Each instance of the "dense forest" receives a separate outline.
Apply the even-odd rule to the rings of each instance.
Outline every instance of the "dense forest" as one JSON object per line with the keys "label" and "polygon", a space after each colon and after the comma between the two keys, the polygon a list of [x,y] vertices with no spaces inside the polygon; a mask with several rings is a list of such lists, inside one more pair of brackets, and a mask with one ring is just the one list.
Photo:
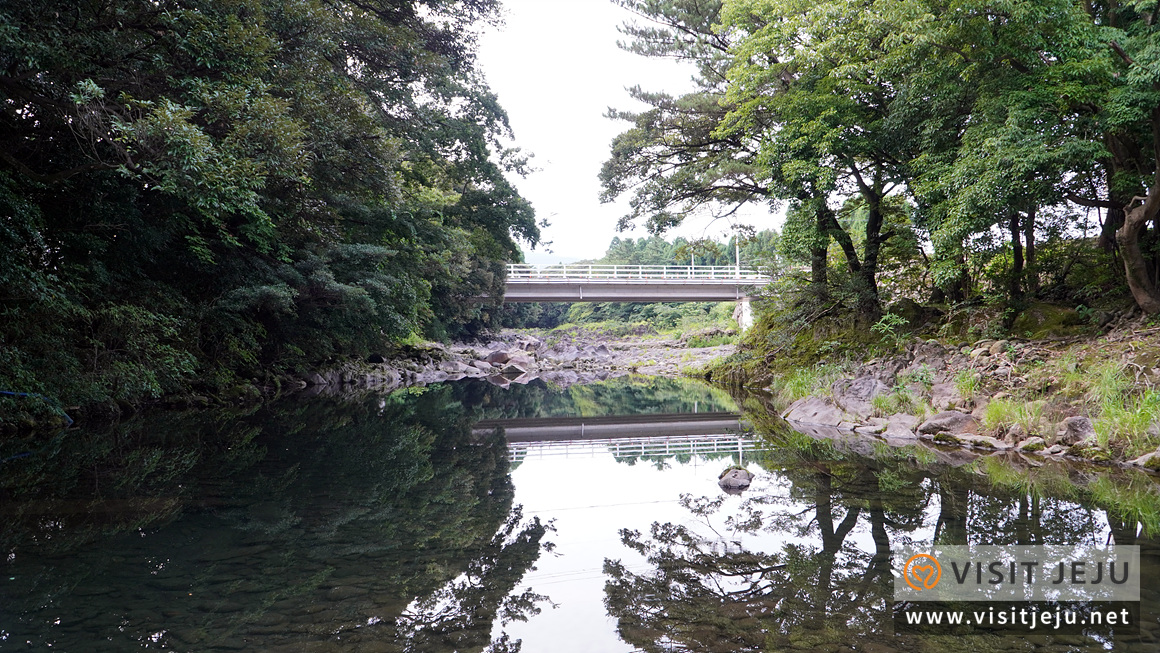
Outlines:
{"label": "dense forest", "polygon": [[[520,258],[517,240],[534,245],[540,235],[533,210],[511,185],[509,175],[523,173],[526,161],[518,151],[502,149],[499,139],[510,135],[506,116],[476,69],[474,52],[477,30],[499,20],[499,0],[191,0],[66,2],[11,0],[0,7],[0,391],[45,394],[67,404],[114,407],[171,392],[254,392],[254,384],[343,355],[363,355],[417,335],[437,338],[486,328],[494,310],[466,300],[502,289],[503,263]],[[0,412],[16,407],[6,395]]]}
{"label": "dense forest", "polygon": [[745,203],[780,205],[788,211],[778,248],[799,271],[791,288],[796,312],[805,318],[841,312],[863,326],[878,321],[889,303],[904,298],[949,306],[979,301],[995,308],[1008,329],[1028,303],[1044,299],[1074,305],[1122,301],[1152,315],[1160,311],[1160,67],[1155,2],[872,0],[855,1],[747,0],[616,0],[640,18],[623,26],[624,48],[644,56],[680,60],[696,67],[695,90],[679,95],[638,87],[631,92],[648,109],[610,112],[631,125],[616,139],[601,175],[606,200],[629,197],[632,209],[621,225],[643,224],[659,235],[695,213],[729,214]]}

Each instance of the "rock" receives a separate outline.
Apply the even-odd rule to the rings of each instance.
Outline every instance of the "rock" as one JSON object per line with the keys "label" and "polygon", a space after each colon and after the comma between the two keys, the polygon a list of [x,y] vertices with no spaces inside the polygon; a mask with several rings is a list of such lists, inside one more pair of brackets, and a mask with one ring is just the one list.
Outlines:
{"label": "rock", "polygon": [[1056,436],[1055,442],[1064,445],[1074,445],[1090,441],[1094,443],[1096,440],[1096,434],[1093,425],[1088,417],[1074,416],[1064,419]]}
{"label": "rock", "polygon": [[501,375],[510,379],[513,378],[519,377],[525,374],[528,371],[514,364],[507,364],[500,372]]}
{"label": "rock", "polygon": [[932,417],[918,427],[918,432],[924,434],[933,434],[942,433],[959,434],[964,433],[977,434],[979,423],[973,416],[957,411],[944,411]]}
{"label": "rock", "polygon": [[962,434],[957,436],[960,441],[975,447],[988,449],[1001,450],[1011,449],[1012,445],[989,436],[981,435],[972,435]]}
{"label": "rock", "polygon": [[507,351],[499,350],[489,352],[484,361],[493,365],[501,365],[506,363],[511,359],[511,355]]}
{"label": "rock", "polygon": [[914,416],[906,414],[896,414],[889,417],[887,426],[883,433],[887,436],[905,438],[915,438],[915,430],[918,424],[918,418]]}
{"label": "rock", "polygon": [[439,365],[439,369],[451,375],[458,374],[466,374],[472,367],[460,361],[442,361]]}
{"label": "rock", "polygon": [[836,381],[832,386],[833,395],[836,404],[847,412],[860,418],[865,418],[875,412],[869,400],[875,397],[890,392],[890,387],[873,376],[864,376],[853,380],[843,379]]}
{"label": "rock", "polygon": [[946,432],[939,432],[934,434],[932,440],[937,443],[952,445],[962,445],[964,442],[954,435]]}
{"label": "rock", "polygon": [[1139,466],[1154,471],[1160,471],[1160,451],[1155,451],[1143,455],[1127,462],[1128,465]]}
{"label": "rock", "polygon": [[372,364],[382,364],[386,362],[386,359],[382,355],[377,353],[373,353],[367,357],[366,362]]}
{"label": "rock", "polygon": [[989,352],[992,355],[1000,355],[1005,353],[1010,343],[1008,340],[999,340],[990,345]]}
{"label": "rock", "polygon": [[970,358],[975,359],[985,355],[989,355],[989,351],[987,348],[979,347],[970,352]]}
{"label": "rock", "polygon": [[1043,450],[1043,453],[1047,455],[1058,455],[1062,453],[1066,450],[1066,447],[1060,444],[1055,444]]}
{"label": "rock", "polygon": [[853,430],[858,433],[874,435],[882,434],[887,429],[886,425],[870,425],[856,426]]}
{"label": "rock", "polygon": [[1026,439],[1019,443],[1017,447],[1019,451],[1030,452],[1034,452],[1043,451],[1046,447],[1045,441],[1042,437],[1035,436]]}
{"label": "rock", "polygon": [[491,364],[487,362],[483,361],[472,361],[471,366],[481,371],[486,372],[491,372],[493,368]]}
{"label": "rock", "polygon": [[739,494],[750,486],[753,475],[744,469],[733,468],[724,472],[719,478],[718,485],[726,492],[732,494]]}
{"label": "rock", "polygon": [[323,386],[328,385],[327,381],[321,375],[316,372],[307,375],[303,380],[310,386]]}
{"label": "rock", "polygon": [[592,350],[592,356],[599,361],[607,361],[612,359],[613,355],[609,350],[605,344],[601,344]]}
{"label": "rock", "polygon": [[1019,424],[1013,424],[1006,432],[1003,439],[1007,442],[1012,443],[1018,443],[1027,438],[1028,434],[1023,425]]}
{"label": "rock", "polygon": [[525,370],[530,370],[535,364],[534,358],[525,353],[516,353],[506,362],[510,365],[515,365]]}
{"label": "rock", "polygon": [[931,388],[931,401],[932,405],[936,410],[943,411],[958,407],[964,406],[967,402],[958,391],[954,383],[936,383]]}
{"label": "rock", "polygon": [[486,377],[486,381],[491,384],[505,389],[509,387],[510,383],[510,379],[501,375],[495,374]]}
{"label": "rock", "polygon": [[782,416],[785,420],[805,423],[832,426],[836,426],[843,421],[843,413],[841,409],[820,398],[814,397],[805,397],[793,403]]}
{"label": "rock", "polygon": [[517,340],[516,347],[524,351],[536,351],[544,342],[538,338],[532,337]]}

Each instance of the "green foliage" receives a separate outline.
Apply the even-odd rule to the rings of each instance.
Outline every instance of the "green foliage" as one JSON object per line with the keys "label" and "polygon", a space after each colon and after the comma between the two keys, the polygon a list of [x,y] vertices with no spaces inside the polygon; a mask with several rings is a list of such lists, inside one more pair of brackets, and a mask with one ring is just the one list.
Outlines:
{"label": "green foliage", "polygon": [[526,168],[517,150],[498,151],[497,138],[510,136],[506,116],[474,68],[475,29],[499,16],[497,2],[402,1],[385,8],[350,2],[198,1],[169,6],[121,1],[51,9],[31,0],[17,0],[0,8],[0,49],[8,102],[0,115],[0,309],[0,388],[48,393],[67,403],[132,402],[203,383],[209,391],[225,391],[235,383],[350,355],[361,356],[419,332],[435,336],[473,333],[499,322],[499,311],[471,299],[501,294],[504,262],[519,258],[518,239],[534,244],[539,234],[533,211],[505,176]]}
{"label": "green foliage", "polygon": [[908,323],[906,319],[899,315],[891,313],[885,313],[876,323],[871,326],[872,331],[879,334],[885,339],[889,340],[896,348],[901,346],[906,337],[902,330]]}

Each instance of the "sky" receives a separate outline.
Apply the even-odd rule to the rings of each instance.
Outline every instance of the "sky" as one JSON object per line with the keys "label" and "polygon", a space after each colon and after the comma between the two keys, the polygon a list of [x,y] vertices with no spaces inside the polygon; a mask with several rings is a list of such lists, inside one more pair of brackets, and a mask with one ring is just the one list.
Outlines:
{"label": "sky", "polygon": [[[648,235],[643,229],[621,233],[616,232],[617,219],[628,212],[627,195],[617,204],[601,205],[598,173],[609,152],[610,141],[630,124],[603,117],[609,107],[630,111],[644,107],[630,99],[626,88],[638,84],[649,90],[677,93],[692,90],[693,67],[675,62],[648,59],[618,49],[618,26],[635,16],[607,0],[504,0],[505,25],[482,33],[477,60],[489,84],[508,113],[517,146],[535,155],[530,164],[538,170],[524,179],[512,179],[520,191],[535,207],[538,219],[547,219],[550,225],[542,230],[543,245],[525,253],[529,263],[555,263],[602,256],[614,236],[639,238]],[[691,220],[667,237],[723,236],[729,228],[722,220],[712,224],[708,217]],[[761,229],[776,226],[777,221],[761,207],[740,220]]]}

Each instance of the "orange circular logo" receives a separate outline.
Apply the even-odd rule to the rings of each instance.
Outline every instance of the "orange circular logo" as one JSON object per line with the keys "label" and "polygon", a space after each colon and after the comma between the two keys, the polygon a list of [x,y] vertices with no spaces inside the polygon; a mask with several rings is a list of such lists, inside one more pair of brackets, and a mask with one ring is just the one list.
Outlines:
{"label": "orange circular logo", "polygon": [[903,570],[904,579],[909,586],[917,591],[934,588],[939,582],[941,578],[941,566],[936,558],[928,554],[915,554],[905,564]]}

